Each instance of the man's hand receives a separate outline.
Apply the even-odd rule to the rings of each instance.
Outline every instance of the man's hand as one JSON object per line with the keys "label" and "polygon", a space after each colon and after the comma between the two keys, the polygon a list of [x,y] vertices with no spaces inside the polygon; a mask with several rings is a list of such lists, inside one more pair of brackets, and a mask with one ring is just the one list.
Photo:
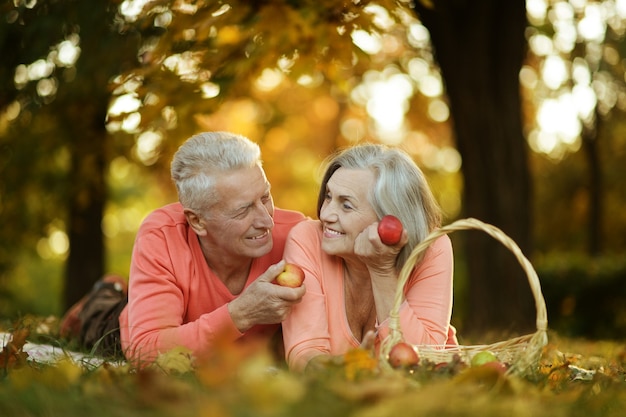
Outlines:
{"label": "man's hand", "polygon": [[284,269],[285,262],[282,261],[269,267],[267,271],[261,275],[235,299],[228,304],[228,309],[235,324],[242,333],[254,326],[260,324],[273,324],[283,322],[293,305],[300,302],[305,292],[304,284],[296,288],[285,287],[271,283]]}

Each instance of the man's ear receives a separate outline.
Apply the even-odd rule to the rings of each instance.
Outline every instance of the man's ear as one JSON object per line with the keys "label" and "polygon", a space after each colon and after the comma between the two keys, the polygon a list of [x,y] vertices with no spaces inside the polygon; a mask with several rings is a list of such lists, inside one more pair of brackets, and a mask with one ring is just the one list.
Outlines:
{"label": "man's ear", "polygon": [[203,236],[207,233],[205,224],[201,217],[192,209],[184,208],[184,214],[186,218],[188,223],[197,235]]}

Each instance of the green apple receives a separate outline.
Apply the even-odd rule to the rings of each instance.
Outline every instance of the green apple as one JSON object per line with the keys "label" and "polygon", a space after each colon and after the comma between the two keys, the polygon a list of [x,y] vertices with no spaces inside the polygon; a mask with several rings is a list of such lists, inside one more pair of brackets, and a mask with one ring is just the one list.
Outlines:
{"label": "green apple", "polygon": [[494,353],[490,351],[486,350],[487,351],[481,351],[474,355],[471,359],[471,366],[479,366],[492,362],[497,362],[498,360]]}

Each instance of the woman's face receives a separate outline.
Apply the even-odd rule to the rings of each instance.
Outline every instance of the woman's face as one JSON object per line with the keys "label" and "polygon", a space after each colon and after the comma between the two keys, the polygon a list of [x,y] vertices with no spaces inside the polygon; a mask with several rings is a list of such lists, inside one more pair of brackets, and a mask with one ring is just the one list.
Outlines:
{"label": "woman's face", "polygon": [[322,248],[326,253],[343,257],[354,255],[354,244],[357,237],[365,228],[378,220],[377,216],[368,199],[368,195],[373,188],[375,181],[372,171],[365,169],[354,169],[338,168],[328,181],[325,192],[325,198],[320,211],[320,218],[323,228]]}

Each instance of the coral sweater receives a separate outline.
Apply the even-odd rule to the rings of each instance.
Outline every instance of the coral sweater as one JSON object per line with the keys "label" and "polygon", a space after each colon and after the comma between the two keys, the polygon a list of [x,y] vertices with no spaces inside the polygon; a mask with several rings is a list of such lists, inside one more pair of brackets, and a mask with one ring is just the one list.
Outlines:
{"label": "coral sweater", "polygon": [[[352,335],[345,312],[343,262],[341,258],[326,254],[321,248],[322,230],[319,220],[308,220],[294,227],[287,240],[284,257],[286,261],[300,265],[305,271],[306,293],[301,303],[296,304],[283,324],[283,334],[287,359],[290,368],[302,370],[312,356],[319,354],[339,355],[359,346],[361,342]],[[399,310],[400,324],[405,340],[414,344],[457,344],[454,328],[450,324],[453,294],[453,252],[449,237],[444,235],[431,244],[422,260],[414,269],[405,287],[405,300]],[[377,345],[389,334],[388,317],[377,326]]]}
{"label": "coral sweater", "polygon": [[[233,341],[255,337],[261,337],[269,340],[279,327],[279,324],[254,326],[243,334],[237,329],[228,311],[227,304],[236,298],[208,266],[203,255],[197,236],[189,226],[179,203],[174,203],[155,210],[143,222],[137,234],[132,256],[129,279],[129,300],[120,317],[121,344],[127,358],[149,363],[159,354],[179,346],[187,347],[198,358],[209,352],[216,339]],[[301,213],[278,209],[274,209],[273,248],[267,255],[253,260],[246,285],[248,286],[271,265],[282,259],[286,236],[293,226],[305,218]]]}

